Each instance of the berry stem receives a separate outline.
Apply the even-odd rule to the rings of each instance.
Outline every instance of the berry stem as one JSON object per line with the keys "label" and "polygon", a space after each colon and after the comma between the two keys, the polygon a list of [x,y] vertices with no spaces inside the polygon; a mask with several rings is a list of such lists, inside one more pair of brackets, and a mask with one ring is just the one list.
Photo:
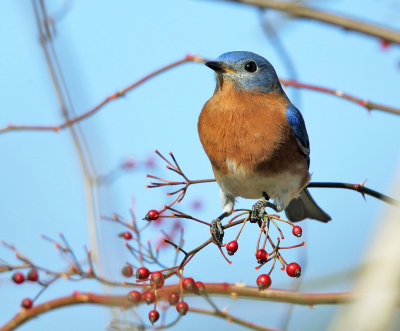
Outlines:
{"label": "berry stem", "polygon": [[[178,250],[185,254],[185,255],[189,254],[179,246],[167,239],[163,239],[164,241],[165,242],[173,246]],[[172,269],[171,267],[170,269]]]}
{"label": "berry stem", "polygon": [[209,223],[196,218],[189,215],[181,212],[169,206],[166,206],[166,209],[173,211],[179,215],[177,215],[175,214],[174,218],[179,218],[190,219],[203,224],[207,225],[209,227],[212,225]]}
{"label": "berry stem", "polygon": [[271,218],[271,220],[279,232],[282,240],[283,238],[284,240],[284,236],[283,233],[280,228],[275,221]]}
{"label": "berry stem", "polygon": [[217,246],[223,257],[229,264],[232,264],[232,262],[227,258],[222,250],[220,245],[217,245]]}
{"label": "berry stem", "polygon": [[304,246],[307,244],[304,242],[301,243],[296,245],[283,247],[279,247],[279,249],[290,249],[299,247]]}
{"label": "berry stem", "polygon": [[243,222],[235,239],[235,241],[237,241],[244,227],[244,226],[249,219],[250,217],[250,213]]}
{"label": "berry stem", "polygon": [[279,221],[286,223],[292,226],[293,227],[296,225],[291,222],[287,220],[283,219],[279,218],[281,217],[277,217],[274,215],[269,215],[270,218],[271,216],[271,218],[276,220]]}
{"label": "berry stem", "polygon": [[265,228],[266,220],[264,219],[261,225],[259,234],[256,247],[256,253],[259,249],[259,245],[261,238],[262,233],[266,232],[265,231]]}
{"label": "berry stem", "polygon": [[273,259],[274,260],[270,270],[268,273],[269,276],[272,272],[275,266],[277,258],[276,254]]}
{"label": "berry stem", "polygon": [[269,238],[268,232],[269,233],[270,222],[270,218],[268,216],[267,218],[267,224],[265,234],[265,236],[262,248],[265,249],[267,238]]}
{"label": "berry stem", "polygon": [[249,213],[248,211],[241,213],[235,216],[226,223],[231,224],[233,221],[239,217]]}

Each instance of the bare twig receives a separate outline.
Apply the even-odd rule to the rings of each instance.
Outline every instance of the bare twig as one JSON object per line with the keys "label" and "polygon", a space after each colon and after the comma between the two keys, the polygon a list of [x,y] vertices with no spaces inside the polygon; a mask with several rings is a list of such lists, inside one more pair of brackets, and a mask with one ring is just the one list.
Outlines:
{"label": "bare twig", "polygon": [[369,111],[374,110],[379,110],[393,114],[400,115],[400,109],[380,104],[356,97],[338,90],[333,89],[304,83],[298,82],[294,80],[280,79],[280,82],[285,86],[289,86],[297,88],[310,90],[332,95],[350,101],[359,105],[365,108]]}
{"label": "bare twig", "polygon": [[399,201],[392,198],[379,192],[375,191],[364,186],[365,181],[360,184],[339,183],[335,182],[315,182],[309,183],[308,187],[331,188],[340,188],[352,190],[359,192],[364,196],[365,194],[368,195],[372,196],[385,202],[392,205],[396,205],[399,206],[400,202]]}

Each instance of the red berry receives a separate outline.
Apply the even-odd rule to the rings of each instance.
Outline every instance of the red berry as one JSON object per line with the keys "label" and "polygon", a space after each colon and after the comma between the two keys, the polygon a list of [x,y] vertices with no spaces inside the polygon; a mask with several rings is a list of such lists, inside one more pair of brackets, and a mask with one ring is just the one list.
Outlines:
{"label": "red berry", "polygon": [[204,283],[200,281],[196,281],[196,283],[195,283],[198,289],[200,295],[201,294],[205,294],[205,287]]}
{"label": "red berry", "polygon": [[382,39],[380,41],[381,48],[384,50],[389,48],[391,44],[388,40]]}
{"label": "red berry", "polygon": [[152,324],[153,324],[158,320],[160,315],[159,315],[158,311],[154,310],[152,310],[151,312],[150,310],[148,317],[149,315],[149,319],[151,323]]}
{"label": "red berry", "polygon": [[177,303],[176,308],[176,309],[181,316],[185,315],[187,312],[189,308],[187,303],[183,301],[181,301]]}
{"label": "red berry", "polygon": [[176,305],[179,301],[180,296],[179,295],[177,292],[173,292],[169,294],[168,300],[170,305],[173,306],[171,305]]}
{"label": "red berry", "polygon": [[125,240],[131,240],[133,237],[131,233],[127,231],[123,233],[123,236]]}
{"label": "red berry", "polygon": [[291,263],[286,266],[286,270],[287,274],[291,277],[300,277],[301,273],[301,268],[299,264],[292,262],[294,263]]}
{"label": "red berry", "polygon": [[294,226],[292,230],[293,235],[298,236],[296,237],[301,237],[302,235],[302,228],[299,226]]}
{"label": "red berry", "polygon": [[20,272],[15,272],[12,277],[12,279],[16,284],[20,284],[24,282],[25,278],[23,274]]}
{"label": "red berry", "polygon": [[151,284],[155,285],[156,288],[161,288],[163,286],[164,282],[164,276],[160,271],[156,271],[151,274]]}
{"label": "red berry", "polygon": [[22,307],[26,309],[30,309],[33,305],[33,301],[29,298],[26,298],[22,300],[21,305]]}
{"label": "red berry", "polygon": [[229,242],[226,246],[226,248],[228,252],[229,255],[234,255],[234,254],[238,249],[238,244],[236,240]]}
{"label": "red berry", "polygon": [[267,274],[262,274],[258,276],[257,281],[257,285],[259,289],[259,290],[263,290],[270,287],[272,282],[270,276]]}
{"label": "red berry", "polygon": [[128,265],[126,266],[124,266],[121,271],[123,276],[127,277],[131,277],[133,274],[133,270],[132,266]]}
{"label": "red berry", "polygon": [[146,213],[145,220],[149,221],[158,219],[159,215],[159,212],[156,210],[150,210],[147,214]]}
{"label": "red berry", "polygon": [[257,262],[261,264],[261,263],[265,263],[267,260],[269,256],[265,249],[259,249],[258,251],[257,249],[256,256]]}
{"label": "red berry", "polygon": [[27,275],[27,279],[30,281],[38,281],[39,277],[38,273],[36,269],[33,269],[29,270],[29,271]]}
{"label": "red berry", "polygon": [[136,278],[140,280],[147,279],[149,277],[150,273],[150,272],[147,268],[143,267],[142,267],[138,269],[137,268],[136,274]]}
{"label": "red berry", "polygon": [[153,291],[148,291],[143,294],[143,300],[148,304],[154,303],[155,299],[156,299],[155,295]]}
{"label": "red berry", "polygon": [[197,290],[197,287],[195,282],[193,278],[184,278],[182,282],[182,284],[183,288],[187,291],[193,292],[193,291]]}
{"label": "red berry", "polygon": [[128,300],[133,303],[139,303],[141,301],[142,297],[141,293],[137,291],[133,290],[134,291],[130,291],[127,296]]}

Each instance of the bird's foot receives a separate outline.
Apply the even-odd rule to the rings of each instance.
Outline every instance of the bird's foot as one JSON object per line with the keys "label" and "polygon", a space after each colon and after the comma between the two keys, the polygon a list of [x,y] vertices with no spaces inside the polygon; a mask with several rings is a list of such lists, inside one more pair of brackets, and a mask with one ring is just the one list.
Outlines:
{"label": "bird's foot", "polygon": [[250,217],[250,221],[251,223],[255,223],[263,220],[264,218],[265,213],[265,209],[268,205],[268,201],[264,200],[259,200],[253,205]]}
{"label": "bird's foot", "polygon": [[268,201],[269,197],[264,191],[262,200],[260,200],[253,205],[250,217],[250,221],[251,223],[255,223],[257,222],[261,227],[261,224],[264,219],[265,214],[265,210],[267,207],[271,208],[275,211],[279,211],[276,205]]}
{"label": "bird's foot", "polygon": [[210,229],[213,237],[216,242],[220,245],[222,245],[224,235],[224,231],[222,226],[220,218],[215,218],[211,223]]}

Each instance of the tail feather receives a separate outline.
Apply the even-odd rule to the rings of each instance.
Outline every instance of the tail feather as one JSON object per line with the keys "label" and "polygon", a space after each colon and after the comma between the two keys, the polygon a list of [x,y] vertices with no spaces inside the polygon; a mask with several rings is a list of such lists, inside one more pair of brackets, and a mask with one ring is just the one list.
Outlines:
{"label": "tail feather", "polygon": [[320,208],[313,199],[307,189],[304,189],[300,194],[298,198],[292,200],[286,208],[285,213],[289,220],[295,222],[300,221],[307,218],[314,219],[323,222],[327,222],[331,220],[331,217]]}

